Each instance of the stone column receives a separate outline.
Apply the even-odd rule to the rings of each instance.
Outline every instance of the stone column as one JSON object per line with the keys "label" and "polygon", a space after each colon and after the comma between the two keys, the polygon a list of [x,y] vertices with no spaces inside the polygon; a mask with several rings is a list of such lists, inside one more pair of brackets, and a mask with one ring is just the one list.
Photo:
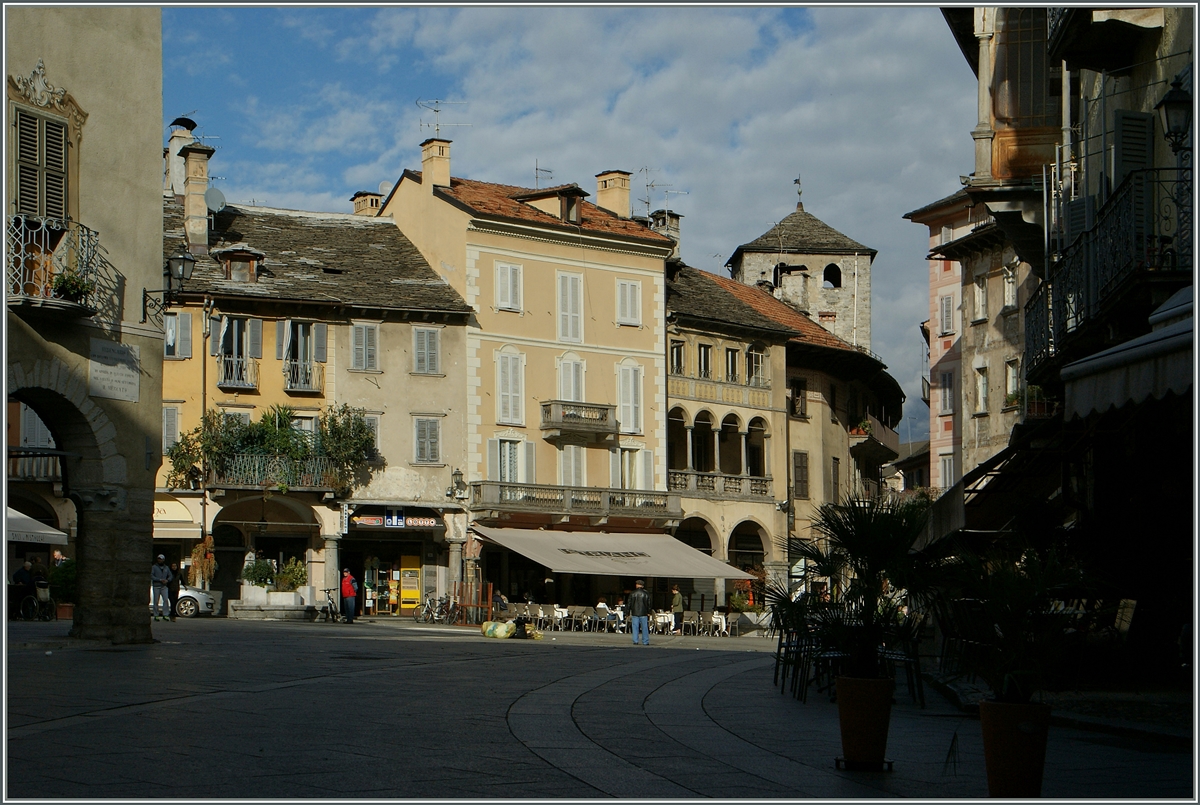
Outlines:
{"label": "stone column", "polygon": [[741,449],[741,475],[744,477],[748,475],[748,443],[749,431],[744,432],[739,432]]}
{"label": "stone column", "polygon": [[995,10],[990,8],[976,8],[974,12],[975,18],[975,34],[979,42],[978,65],[978,120],[976,128],[971,132],[975,143],[975,176],[977,180],[991,178],[992,145],[994,134],[992,127],[992,43],[994,32]]}
{"label": "stone column", "polygon": [[452,587],[454,583],[463,581],[463,547],[466,541],[467,514],[463,512],[447,512],[444,516],[446,527],[446,541],[449,549],[448,566],[448,582]]}
{"label": "stone column", "polygon": [[340,580],[339,551],[340,535],[321,535],[324,542],[323,556],[324,560],[323,589],[329,589],[334,590],[335,600],[340,601]]}
{"label": "stone column", "polygon": [[687,435],[686,440],[687,444],[686,449],[686,470],[690,471],[694,470],[693,448],[694,428],[691,424],[684,427]]}
{"label": "stone column", "polygon": [[721,435],[721,428],[714,428],[712,431],[713,435],[714,463],[713,472],[717,473],[721,473],[720,433]]}

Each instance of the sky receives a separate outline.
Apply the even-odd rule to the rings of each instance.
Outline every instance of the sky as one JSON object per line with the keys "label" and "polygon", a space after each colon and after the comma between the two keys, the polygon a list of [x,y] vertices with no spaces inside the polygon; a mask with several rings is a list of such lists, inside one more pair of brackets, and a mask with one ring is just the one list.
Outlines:
{"label": "sky", "polygon": [[[753,240],[795,209],[799,176],[806,211],[879,253],[872,267],[872,347],[907,394],[901,440],[927,438],[928,409],[920,398],[925,347],[917,325],[928,317],[927,229],[901,216],[959,189],[958,176],[973,171],[974,78],[937,7],[737,6],[513,6],[163,7],[164,145],[171,120],[183,114],[198,122],[197,135],[217,149],[209,169],[228,202],[318,211],[350,211],[353,192],[387,190],[405,169],[420,169],[420,142],[436,133],[452,141],[452,175],[532,188],[538,167],[541,186],[574,182],[595,197],[595,174],[612,169],[631,171],[635,214],[668,207],[683,215],[680,252],[689,265],[719,273],[737,246]],[[440,115],[417,104],[444,100]]]}

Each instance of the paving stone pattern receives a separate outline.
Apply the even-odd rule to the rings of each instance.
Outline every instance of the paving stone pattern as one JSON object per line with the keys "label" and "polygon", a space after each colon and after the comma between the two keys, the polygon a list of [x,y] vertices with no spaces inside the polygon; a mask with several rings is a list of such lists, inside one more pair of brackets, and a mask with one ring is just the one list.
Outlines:
{"label": "paving stone pattern", "polygon": [[[66,624],[7,623],[7,798],[153,799],[298,798],[777,799],[975,798],[987,796],[979,724],[934,693],[921,710],[898,687],[889,740],[892,774],[835,770],[840,747],[836,706],[817,693],[801,704],[772,685],[774,643],[757,638],[657,638],[649,648],[631,646],[624,635],[557,634],[540,641],[490,640],[475,632],[384,620],[346,625],[204,619],[153,624],[157,644],[123,647],[65,640]],[[1052,727],[1043,795],[1055,799],[1193,797],[1192,749],[1187,744]],[[947,751],[958,734],[958,762],[947,767]]]}

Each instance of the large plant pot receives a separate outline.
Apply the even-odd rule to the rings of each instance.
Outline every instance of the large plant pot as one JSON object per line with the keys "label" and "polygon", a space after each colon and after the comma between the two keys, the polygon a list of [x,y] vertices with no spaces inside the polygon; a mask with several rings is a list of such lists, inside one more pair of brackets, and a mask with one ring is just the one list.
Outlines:
{"label": "large plant pot", "polygon": [[1037,703],[1017,704],[982,701],[979,705],[989,796],[999,798],[1040,798],[1048,731],[1051,709],[1050,705]]}
{"label": "large plant pot", "polygon": [[894,683],[892,679],[868,679],[848,677],[837,677],[836,690],[843,754],[839,764],[853,770],[882,770],[885,765],[885,757]]}

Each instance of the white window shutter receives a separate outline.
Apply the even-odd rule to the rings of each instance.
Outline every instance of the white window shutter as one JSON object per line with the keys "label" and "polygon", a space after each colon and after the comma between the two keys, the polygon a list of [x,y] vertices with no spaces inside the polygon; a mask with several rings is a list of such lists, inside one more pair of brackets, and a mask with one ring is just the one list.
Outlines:
{"label": "white window shutter", "polygon": [[524,483],[531,484],[535,484],[537,481],[535,457],[536,443],[531,441],[524,442],[525,454]]}
{"label": "white window shutter", "polygon": [[428,460],[435,463],[440,461],[440,420],[427,420],[427,426],[428,448]]}
{"label": "white window shutter", "polygon": [[427,366],[427,339],[428,331],[417,329],[415,333],[415,371],[419,373],[424,373],[428,371]]}
{"label": "white window shutter", "polygon": [[415,423],[416,459],[417,462],[424,462],[428,461],[427,446],[428,441],[427,430],[427,420],[417,419]]}
{"label": "white window shutter", "polygon": [[569,276],[570,302],[570,338],[575,341],[581,340],[582,318],[582,278],[578,276]]}
{"label": "white window shutter", "polygon": [[948,333],[952,331],[953,325],[952,312],[953,314],[952,306],[953,300],[951,296],[943,296],[941,299],[941,333]]}
{"label": "white window shutter", "polygon": [[262,355],[262,319],[252,318],[248,320],[248,352],[250,358],[261,359]]}
{"label": "white window shutter", "polygon": [[610,488],[621,488],[621,452],[619,448],[614,448],[610,453]]}
{"label": "white window shutter", "polygon": [[162,421],[162,447],[164,455],[178,440],[178,409],[174,407],[164,407]]}
{"label": "white window shutter", "polygon": [[632,405],[630,396],[632,384],[629,376],[631,371],[630,367],[620,367],[619,371],[618,410],[618,416],[620,431],[627,432],[631,430]]}
{"label": "white window shutter", "polygon": [[522,390],[523,370],[521,356],[514,355],[509,358],[511,367],[510,374],[510,384],[511,410],[514,422],[523,422],[523,403]]}
{"label": "white window shutter", "polygon": [[500,355],[498,363],[498,375],[499,419],[503,422],[509,422],[512,416],[511,403],[509,355]]}
{"label": "white window shutter", "polygon": [[378,366],[377,354],[378,348],[378,334],[379,330],[377,325],[369,325],[364,327],[365,344],[364,355],[365,360],[363,368],[370,370],[376,370]]}
{"label": "white window shutter", "polygon": [[439,341],[440,333],[436,330],[426,331],[426,363],[427,371],[431,373],[439,373]]}
{"label": "white window shutter", "polygon": [[559,317],[559,332],[560,338],[565,340],[569,338],[570,327],[569,304],[569,278],[565,275],[559,275],[558,301]]}
{"label": "white window shutter", "polygon": [[497,481],[500,479],[500,462],[499,439],[488,439],[487,444],[487,454],[488,480]]}
{"label": "white window shutter", "polygon": [[192,356],[192,314],[189,312],[180,312],[176,318],[176,357],[189,358]]}
{"label": "white window shutter", "polygon": [[510,305],[513,309],[520,310],[522,306],[522,269],[518,266],[509,266],[509,295]]}
{"label": "white window shutter", "polygon": [[641,321],[640,282],[630,283],[630,302],[629,321],[640,324]]}
{"label": "white window shutter", "polygon": [[650,449],[643,449],[641,452],[642,461],[641,476],[641,488],[645,490],[654,490],[654,451]]}
{"label": "white window shutter", "polygon": [[361,325],[352,325],[352,368],[357,369],[361,369],[366,368],[365,359],[365,326]]}
{"label": "white window shutter", "polygon": [[316,323],[313,328],[314,346],[314,361],[321,363],[326,362],[327,352],[327,324],[323,323]]}
{"label": "white window shutter", "polygon": [[629,284],[620,280],[618,283],[618,307],[617,316],[619,323],[628,320],[629,311],[628,296]]}
{"label": "white window shutter", "polygon": [[[276,356],[277,360],[284,360],[285,354],[285,349],[288,332],[288,322],[284,320],[278,320],[276,323]],[[224,332],[224,325],[221,331]]]}
{"label": "white window shutter", "polygon": [[508,266],[498,263],[495,267],[495,303],[498,308],[506,308],[510,306],[510,292],[509,275]]}

